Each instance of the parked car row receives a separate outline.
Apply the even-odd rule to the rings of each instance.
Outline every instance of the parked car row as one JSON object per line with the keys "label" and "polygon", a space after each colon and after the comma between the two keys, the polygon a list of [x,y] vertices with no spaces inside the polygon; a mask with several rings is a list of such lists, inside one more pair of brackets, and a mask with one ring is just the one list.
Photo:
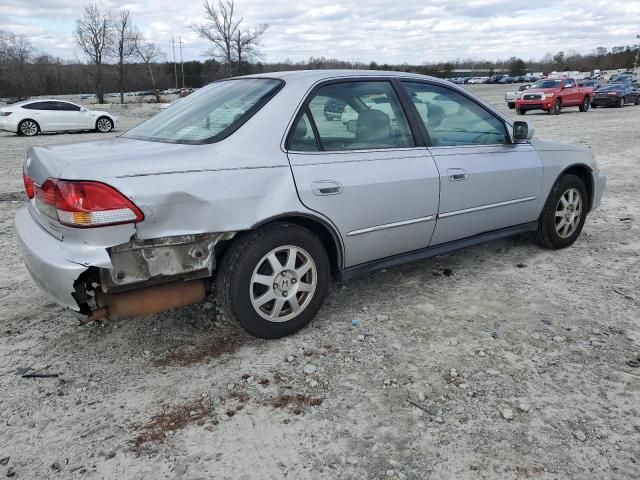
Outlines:
{"label": "parked car row", "polygon": [[499,75],[495,75],[491,76],[463,77],[458,77],[450,78],[449,81],[456,84],[501,84],[524,83],[532,83],[538,81],[539,77],[528,75],[519,76]]}
{"label": "parked car row", "polygon": [[621,75],[613,78],[612,82],[601,86],[597,80],[587,79],[580,81],[570,78],[545,78],[532,85],[526,84],[520,86],[518,92],[506,92],[505,97],[508,107],[515,110],[521,116],[532,110],[543,110],[557,115],[566,107],[578,107],[581,112],[586,112],[591,107],[613,106],[621,108],[628,104],[640,105],[640,86],[633,75]]}

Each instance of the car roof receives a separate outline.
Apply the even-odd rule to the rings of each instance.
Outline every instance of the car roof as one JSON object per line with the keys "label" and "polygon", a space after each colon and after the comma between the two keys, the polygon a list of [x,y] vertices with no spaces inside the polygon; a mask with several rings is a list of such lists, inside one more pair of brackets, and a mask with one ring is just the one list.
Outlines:
{"label": "car roof", "polygon": [[441,82],[441,79],[420,74],[393,71],[371,70],[332,69],[330,70],[298,70],[277,72],[273,72],[237,77],[233,78],[274,78],[281,79],[288,82],[314,83],[328,79],[341,78],[382,77],[428,79]]}

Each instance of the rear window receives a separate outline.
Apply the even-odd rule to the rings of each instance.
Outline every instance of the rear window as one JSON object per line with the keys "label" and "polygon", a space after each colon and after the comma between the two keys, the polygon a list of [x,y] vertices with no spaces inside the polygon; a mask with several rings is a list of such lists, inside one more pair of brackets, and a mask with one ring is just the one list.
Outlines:
{"label": "rear window", "polygon": [[128,131],[122,136],[129,138],[167,143],[197,144],[212,143],[222,139],[231,134],[245,122],[275,95],[285,82],[280,80],[261,78],[227,80],[214,83],[185,98],[148,120]]}

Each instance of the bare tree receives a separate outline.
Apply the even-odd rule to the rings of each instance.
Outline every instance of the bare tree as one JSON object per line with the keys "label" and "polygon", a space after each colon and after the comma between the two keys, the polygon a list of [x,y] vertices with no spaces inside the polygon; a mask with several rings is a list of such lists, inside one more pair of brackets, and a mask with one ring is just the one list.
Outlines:
{"label": "bare tree", "polygon": [[191,28],[200,36],[212,42],[213,46],[210,53],[212,57],[224,60],[226,64],[226,76],[230,77],[232,73],[232,65],[234,54],[234,40],[239,30],[242,19],[238,20],[234,18],[235,9],[234,0],[218,0],[216,6],[213,1],[205,0],[203,5],[206,13],[205,17],[208,23],[203,25],[192,25]]}
{"label": "bare tree", "polygon": [[140,32],[135,28],[131,19],[131,12],[128,10],[121,10],[119,16],[114,22],[115,40],[112,45],[113,52],[118,61],[118,83],[120,95],[120,103],[124,103],[125,77],[125,73],[124,64],[131,58],[137,55],[136,46]]}
{"label": "bare tree", "polygon": [[244,30],[239,25],[234,40],[235,57],[238,65],[237,72],[240,76],[242,74],[243,62],[252,60],[261,57],[258,48],[261,44],[261,37],[266,32],[269,27],[268,24],[262,24],[254,30]]}
{"label": "bare tree", "polygon": [[31,44],[27,38],[21,35],[16,35],[10,32],[0,31],[0,65],[2,72],[2,80],[12,85],[19,98],[27,98],[27,93],[30,89],[28,84],[32,81],[27,71],[30,67],[34,54],[34,50]]}
{"label": "bare tree", "polygon": [[163,56],[163,54],[155,43],[139,40],[136,44],[136,52],[138,56],[147,67],[156,101],[158,104],[160,101],[160,95],[156,85],[156,80],[153,71],[153,64]]}
{"label": "bare tree", "polygon": [[92,3],[86,6],[81,17],[76,22],[76,28],[74,34],[75,40],[78,45],[94,67],[92,73],[96,96],[100,104],[104,103],[103,68],[103,62],[108,55],[112,44],[113,26],[113,20],[110,12],[101,10],[96,3]]}

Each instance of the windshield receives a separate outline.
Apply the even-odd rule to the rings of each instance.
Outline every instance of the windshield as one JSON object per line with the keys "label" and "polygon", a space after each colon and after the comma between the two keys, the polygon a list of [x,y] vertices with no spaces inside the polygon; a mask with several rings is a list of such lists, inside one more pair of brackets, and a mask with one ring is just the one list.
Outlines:
{"label": "windshield", "polygon": [[216,82],[181,100],[150,119],[128,131],[123,136],[128,138],[169,143],[200,144],[216,142],[234,131],[254,114],[276,93],[283,83],[281,80],[261,78],[251,78],[249,79],[235,79]]}
{"label": "windshield", "polygon": [[532,88],[544,89],[547,88],[559,88],[561,84],[561,80],[541,80],[537,82],[536,82]]}

